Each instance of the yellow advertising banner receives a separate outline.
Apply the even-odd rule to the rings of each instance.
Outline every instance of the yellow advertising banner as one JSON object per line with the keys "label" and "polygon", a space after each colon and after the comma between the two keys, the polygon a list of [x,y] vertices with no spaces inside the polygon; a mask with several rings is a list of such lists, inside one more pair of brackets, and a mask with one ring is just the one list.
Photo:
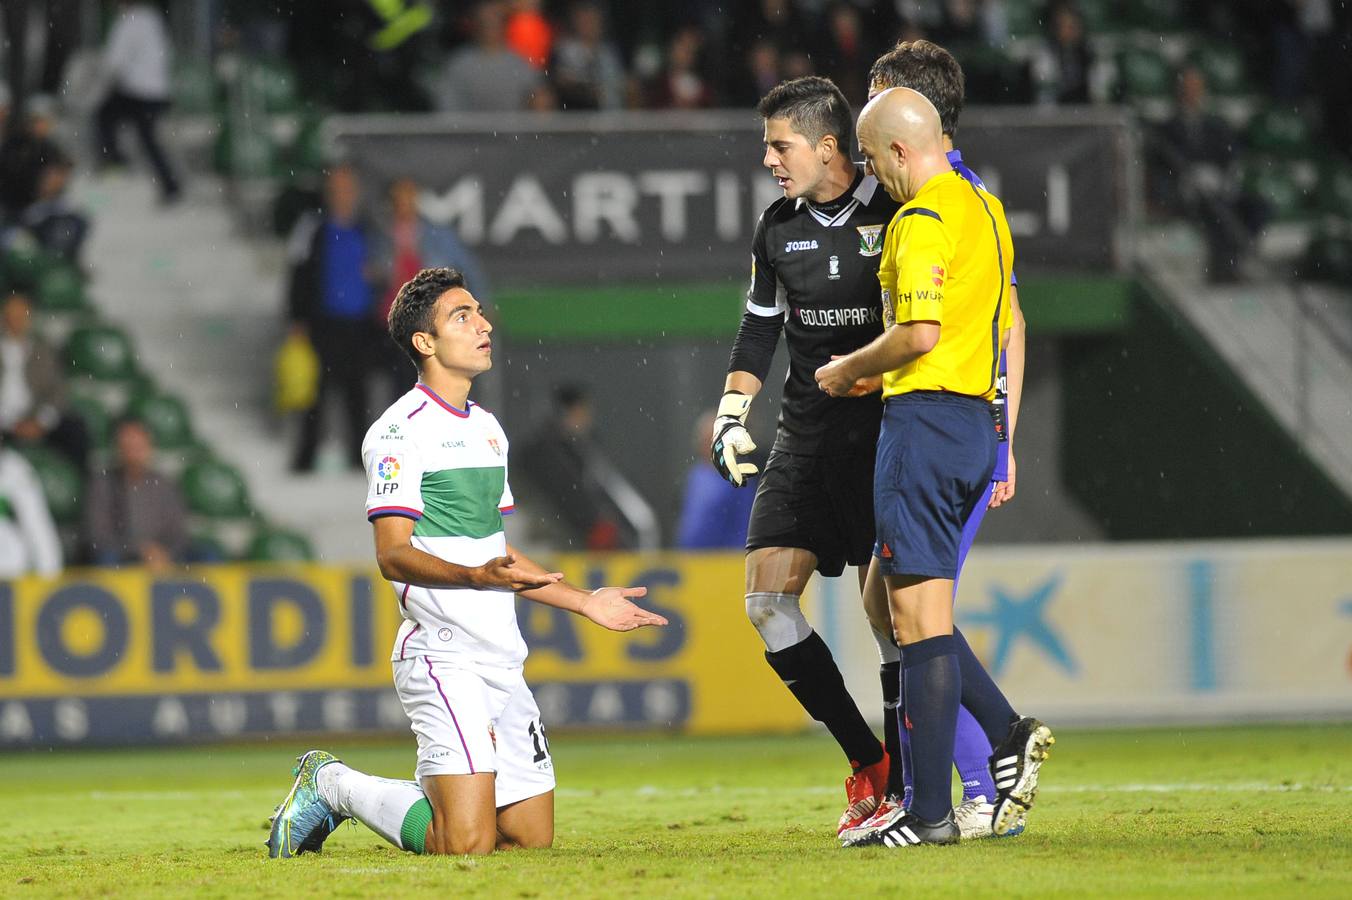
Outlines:
{"label": "yellow advertising banner", "polygon": [[[269,566],[203,566],[157,576],[141,570],[73,571],[60,579],[0,580],[0,746],[81,742],[128,742],[293,731],[389,729],[403,727],[402,713],[392,691],[389,655],[400,617],[394,592],[374,568],[311,565]],[[518,602],[519,621],[531,651],[526,673],[547,721],[554,725],[675,728],[698,733],[759,732],[802,728],[803,714],[763,661],[761,643],[743,614],[741,554],[698,555],[563,557],[550,561],[578,586],[645,585],[650,591],[643,603],[671,620],[669,627],[616,635],[572,614],[525,601]]]}

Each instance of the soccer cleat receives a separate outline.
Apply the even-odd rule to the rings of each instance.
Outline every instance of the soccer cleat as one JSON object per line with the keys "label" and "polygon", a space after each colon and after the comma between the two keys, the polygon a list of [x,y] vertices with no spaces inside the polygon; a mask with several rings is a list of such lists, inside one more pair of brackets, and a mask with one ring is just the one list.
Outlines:
{"label": "soccer cleat", "polygon": [[840,832],[838,836],[843,846],[848,846],[872,833],[885,825],[892,820],[902,808],[902,798],[898,795],[888,793],[871,816],[859,824]]}
{"label": "soccer cleat", "polygon": [[873,815],[885,797],[890,763],[889,757],[884,749],[882,758],[879,762],[856,771],[845,780],[848,805],[838,821],[838,838],[845,832],[858,826]]}
{"label": "soccer cleat", "polygon": [[992,825],[994,807],[983,794],[966,800],[954,808],[954,819],[958,826],[962,840],[988,838],[993,836]]}
{"label": "soccer cleat", "polygon": [[1013,724],[1007,737],[993,752],[990,764],[996,790],[991,830],[998,836],[1005,836],[1022,830],[1024,816],[1036,799],[1040,766],[1047,758],[1055,740],[1050,729],[1036,718],[1024,717]]}
{"label": "soccer cleat", "polygon": [[339,815],[320,797],[316,780],[317,773],[325,765],[339,761],[333,755],[321,750],[311,750],[299,757],[293,771],[296,778],[288,795],[277,808],[272,819],[267,845],[270,858],[288,858],[307,852],[321,852],[323,841],[348,817]]}
{"label": "soccer cleat", "polygon": [[900,810],[889,823],[862,838],[847,845],[852,847],[873,846],[883,846],[899,848],[924,844],[957,844],[961,838],[959,828],[951,813],[938,823],[925,823],[908,811]]}

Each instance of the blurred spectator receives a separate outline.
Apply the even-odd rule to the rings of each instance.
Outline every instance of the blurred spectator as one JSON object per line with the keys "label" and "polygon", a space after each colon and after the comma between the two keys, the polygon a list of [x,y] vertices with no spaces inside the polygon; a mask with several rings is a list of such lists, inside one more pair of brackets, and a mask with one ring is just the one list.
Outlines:
{"label": "blurred spectator", "polygon": [[[760,0],[753,2],[748,1],[733,5],[731,28],[733,48],[745,53],[756,41],[769,41],[781,56],[793,50],[803,50],[803,38],[809,31],[797,7],[788,0]],[[757,95],[756,102],[764,95]]]}
{"label": "blurred spectator", "polygon": [[700,67],[700,58],[704,35],[695,26],[686,26],[679,29],[672,37],[668,45],[664,69],[659,74],[649,92],[650,106],[657,108],[694,109],[711,107],[714,96],[712,88]]}
{"label": "blurred spectator", "polygon": [[65,196],[73,166],[69,157],[57,147],[56,153],[45,160],[37,176],[35,199],[21,212],[18,223],[32,235],[43,249],[53,256],[78,265],[84,240],[89,230],[89,222],[84,213],[72,205]]}
{"label": "blurred spectator", "polygon": [[1222,281],[1234,279],[1242,247],[1261,225],[1261,211],[1253,199],[1232,191],[1230,170],[1237,154],[1237,137],[1225,120],[1207,109],[1207,85],[1204,73],[1196,65],[1187,65],[1179,71],[1177,83],[1177,110],[1157,138],[1158,158],[1153,162],[1152,194],[1155,201],[1173,213],[1194,218],[1207,232],[1211,278]]}
{"label": "blurred spectator", "polygon": [[1048,37],[1034,57],[1032,64],[1038,99],[1043,103],[1066,104],[1090,103],[1090,77],[1094,59],[1085,32],[1083,18],[1077,6],[1070,0],[1058,0],[1049,7],[1047,18]]}
{"label": "blurred spectator", "polygon": [[599,109],[617,109],[623,107],[626,76],[619,53],[606,36],[604,12],[595,0],[578,0],[569,9],[569,32],[556,42],[550,72],[560,107],[566,110]]}
{"label": "blurred spectator", "polygon": [[120,12],[109,34],[103,58],[103,74],[106,81],[106,94],[96,113],[98,153],[107,164],[125,165],[125,158],[119,146],[118,133],[123,122],[131,121],[155,171],[163,203],[171,203],[179,198],[180,187],[156,133],[158,120],[169,107],[171,95],[169,69],[171,49],[163,16],[153,4],[128,0],[119,0]]}
{"label": "blurred spectator", "polygon": [[541,0],[511,0],[505,28],[505,39],[508,46],[538,70],[544,69],[550,58],[554,40],[554,27],[543,13]]}
{"label": "blurred spectator", "polygon": [[381,278],[375,254],[379,240],[376,230],[360,213],[360,184],[356,171],[346,163],[329,170],[325,186],[325,207],[322,214],[312,212],[299,219],[288,242],[291,265],[288,300],[291,329],[308,335],[320,360],[320,377],[316,402],[305,414],[292,466],[295,471],[310,471],[314,469],[324,410],[332,393],[340,392],[347,420],[346,458],[349,465],[361,467],[360,447],[367,427],[366,394],[374,342],[383,339],[373,324]]}
{"label": "blurred spectator", "polygon": [[773,40],[768,38],[759,38],[753,42],[746,54],[742,75],[733,82],[730,98],[734,105],[744,107],[754,107],[765,94],[783,80],[781,73],[781,58],[779,48]]}
{"label": "blurred spectator", "polygon": [[0,438],[0,579],[32,574],[51,577],[59,574],[62,567],[62,557],[60,540],[37,475],[31,466],[20,454],[4,445]]}
{"label": "blurred spectator", "polygon": [[[400,288],[424,267],[451,267],[461,272],[471,293],[486,307],[490,299],[487,279],[477,259],[450,228],[433,223],[420,214],[417,206],[418,186],[412,178],[399,178],[389,188],[389,220],[381,236],[379,270],[390,273],[386,289],[376,310],[377,330],[387,332],[388,315]],[[378,340],[380,366],[392,379],[392,397],[396,398],[409,390],[416,378],[416,373],[406,353],[391,340]]]}
{"label": "blurred spectator", "polygon": [[184,561],[188,545],[186,504],[176,483],[153,468],[155,450],[152,438],[145,424],[128,417],[117,424],[114,434],[115,461],[112,467],[98,472],[91,478],[85,500],[85,535],[92,563],[102,566],[141,564],[160,570]]}
{"label": "blurred spectator", "polygon": [[1311,63],[1320,61],[1316,49],[1333,29],[1333,13],[1329,0],[1275,0],[1271,7],[1273,20],[1271,31],[1273,50],[1273,95],[1276,100],[1296,101],[1305,96],[1309,85],[1308,79]]}
{"label": "blurred spectator", "polygon": [[541,75],[521,56],[506,44],[506,5],[500,0],[484,0],[473,11],[473,44],[454,51],[429,89],[435,106],[440,111],[502,111],[547,107],[553,103]]}
{"label": "blurred spectator", "polygon": [[52,137],[53,120],[50,102],[41,98],[35,98],[30,103],[30,111],[19,118],[7,116],[8,125],[0,142],[0,206],[5,220],[13,224],[38,197],[38,189],[42,171],[49,161],[68,158]]}
{"label": "blurred spectator", "polygon": [[859,10],[847,3],[837,2],[831,6],[827,14],[825,30],[815,56],[822,61],[821,73],[832,80],[857,110],[866,99],[869,69],[877,55],[873,42],[865,35]]}
{"label": "blurred spectator", "polygon": [[588,550],[611,550],[634,546],[633,536],[627,533],[602,481],[602,473],[611,474],[616,471],[594,439],[594,415],[589,396],[583,388],[566,384],[554,391],[555,413],[528,440],[524,448],[515,456],[536,491],[553,510],[560,528],[555,529],[559,539],[572,543],[581,534]]}
{"label": "blurred spectator", "polygon": [[60,359],[55,351],[31,329],[31,303],[25,294],[11,293],[0,308],[0,434],[11,443],[44,444],[61,452],[83,470],[88,457],[88,435],[82,421],[70,414],[66,407],[67,390]]}
{"label": "blurred spectator", "polygon": [[716,413],[710,412],[696,422],[694,433],[695,462],[688,474],[677,533],[676,546],[681,549],[741,549],[745,547],[750,513],[756,490],[749,488],[736,488],[720,476],[708,458],[709,448],[712,444]]}
{"label": "blurred spectator", "polygon": [[46,0],[46,36],[39,88],[43,94],[60,97],[64,95],[66,90],[65,73],[67,62],[73,50],[78,47],[82,31],[82,0]]}

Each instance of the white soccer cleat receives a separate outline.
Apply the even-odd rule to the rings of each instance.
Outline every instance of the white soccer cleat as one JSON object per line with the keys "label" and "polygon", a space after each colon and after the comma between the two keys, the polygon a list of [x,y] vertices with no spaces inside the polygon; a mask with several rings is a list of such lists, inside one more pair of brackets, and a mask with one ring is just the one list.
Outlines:
{"label": "white soccer cleat", "polygon": [[995,806],[982,794],[958,804],[954,810],[954,818],[958,826],[962,841],[993,837],[992,825]]}

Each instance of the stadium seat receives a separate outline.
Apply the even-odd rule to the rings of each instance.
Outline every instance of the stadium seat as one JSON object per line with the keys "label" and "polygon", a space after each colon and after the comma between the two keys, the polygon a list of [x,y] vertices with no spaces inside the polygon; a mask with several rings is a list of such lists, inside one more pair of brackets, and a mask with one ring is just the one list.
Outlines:
{"label": "stadium seat", "polygon": [[[1083,18],[1086,33],[1090,35],[1100,35],[1122,31],[1125,23],[1119,15],[1116,0],[1081,0],[1077,5]],[[1039,5],[1044,7],[1048,4],[1043,3]]]}
{"label": "stadium seat", "polygon": [[174,106],[176,112],[181,114],[202,115],[213,113],[217,108],[219,96],[215,77],[209,63],[195,60],[181,62],[176,66],[173,78]]}
{"label": "stadium seat", "polygon": [[136,377],[136,368],[130,341],[124,333],[114,327],[106,325],[95,325],[76,328],[68,338],[66,346],[70,369],[73,374],[84,375],[100,381],[126,381]]}
{"label": "stadium seat", "polygon": [[3,265],[7,286],[14,289],[29,290],[35,289],[42,274],[53,262],[34,241],[14,241],[5,251]]}
{"label": "stadium seat", "polygon": [[127,412],[145,422],[158,448],[162,450],[179,450],[193,446],[194,440],[188,413],[184,404],[177,396],[153,390],[143,390],[133,395]]}
{"label": "stadium seat", "polygon": [[308,540],[297,532],[265,526],[258,530],[248,548],[247,557],[250,561],[261,562],[290,562],[309,561],[314,559],[313,550]]}
{"label": "stadium seat", "polygon": [[1323,168],[1320,174],[1317,192],[1318,204],[1321,210],[1331,215],[1346,219],[1352,220],[1352,165],[1339,161],[1330,161]]}
{"label": "stadium seat", "polygon": [[242,478],[234,468],[217,460],[208,458],[196,461],[189,465],[182,474],[181,485],[189,511],[208,518],[237,518],[251,515],[246,486]]}
{"label": "stadium seat", "polygon": [[221,174],[239,177],[273,177],[277,171],[279,152],[278,147],[269,134],[249,127],[240,128],[231,123],[226,116],[218,132],[213,152],[213,163],[216,170]]}
{"label": "stadium seat", "polygon": [[243,74],[243,86],[247,93],[247,103],[252,108],[261,108],[269,113],[293,113],[298,111],[301,105],[294,74],[289,68],[272,63],[254,60],[247,62]]}
{"label": "stadium seat", "polygon": [[69,312],[82,310],[88,307],[84,289],[84,278],[78,269],[73,265],[62,263],[48,266],[38,277],[35,292],[37,300],[43,311]]}
{"label": "stadium seat", "polygon": [[1262,200],[1272,220],[1283,222],[1306,218],[1308,211],[1307,196],[1300,188],[1293,176],[1290,168],[1284,161],[1269,159],[1260,159],[1249,164],[1244,176],[1243,183],[1246,192]]}
{"label": "stadium seat", "polygon": [[20,451],[35,470],[53,518],[59,524],[65,525],[77,522],[80,516],[82,505],[83,480],[80,472],[73,462],[58,452],[40,447],[19,447]]}
{"label": "stadium seat", "polygon": [[1174,82],[1174,72],[1169,62],[1160,53],[1136,47],[1130,47],[1123,50],[1118,56],[1118,87],[1123,100],[1136,101],[1170,97],[1172,93]]}
{"label": "stadium seat", "polygon": [[79,418],[84,424],[92,446],[99,451],[109,448],[112,418],[99,400],[95,397],[82,393],[72,393],[67,401],[70,412]]}
{"label": "stadium seat", "polygon": [[1288,156],[1299,156],[1308,153],[1311,136],[1311,129],[1306,119],[1295,110],[1273,108],[1259,114],[1250,122],[1247,136],[1250,147],[1264,153]]}
{"label": "stadium seat", "polygon": [[1208,44],[1201,47],[1192,55],[1191,60],[1205,74],[1209,90],[1214,94],[1220,96],[1231,96],[1245,93],[1247,89],[1245,65],[1243,57],[1239,49],[1233,45],[1223,44]]}
{"label": "stadium seat", "polygon": [[1153,32],[1178,31],[1182,18],[1179,0],[1132,0],[1122,4],[1127,22],[1134,27]]}

